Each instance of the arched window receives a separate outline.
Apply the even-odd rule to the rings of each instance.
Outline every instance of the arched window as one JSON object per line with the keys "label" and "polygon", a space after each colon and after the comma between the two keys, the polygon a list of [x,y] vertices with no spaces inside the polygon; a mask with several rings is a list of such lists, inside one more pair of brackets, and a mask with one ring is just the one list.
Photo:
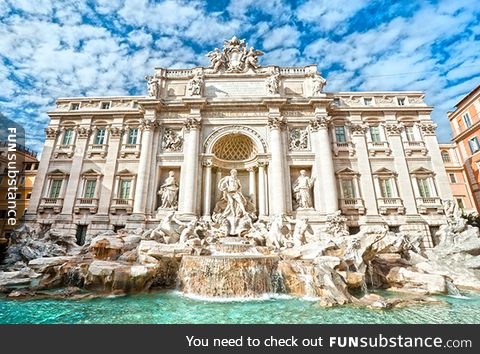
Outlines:
{"label": "arched window", "polygon": [[449,152],[444,150],[444,151],[441,152],[441,157],[442,155],[443,162],[448,163],[452,162],[451,161],[451,158]]}

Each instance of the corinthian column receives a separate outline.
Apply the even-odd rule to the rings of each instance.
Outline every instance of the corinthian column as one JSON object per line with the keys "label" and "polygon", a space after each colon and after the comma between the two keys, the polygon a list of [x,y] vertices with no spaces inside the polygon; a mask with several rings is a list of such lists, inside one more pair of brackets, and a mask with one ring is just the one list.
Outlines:
{"label": "corinthian column", "polygon": [[133,208],[133,214],[145,214],[146,204],[146,199],[148,191],[148,172],[150,171],[152,144],[152,137],[156,124],[154,115],[147,115],[147,112],[144,120],[143,120],[141,125],[142,133],[141,146],[140,159],[138,169]]}
{"label": "corinthian column", "polygon": [[212,182],[212,164],[211,160],[207,160],[203,162],[205,178],[204,179],[203,212],[204,217],[210,217],[211,204]]}
{"label": "corinthian column", "polygon": [[284,148],[282,141],[282,132],[285,128],[285,124],[282,117],[278,115],[271,116],[269,118],[268,124],[270,131],[270,140],[271,158],[269,178],[270,178],[269,184],[271,189],[270,198],[271,198],[270,205],[270,215],[285,214],[286,212],[286,183],[285,168],[284,168],[286,160]]}
{"label": "corinthian column", "polygon": [[199,141],[201,124],[199,116],[188,118],[185,123],[185,129],[187,133],[184,150],[185,151],[181,174],[181,183],[179,197],[179,213],[189,216],[193,216],[196,215],[196,209],[198,178],[198,167],[199,161],[198,157],[199,151]]}
{"label": "corinthian column", "polygon": [[259,217],[265,216],[267,213],[266,203],[267,199],[266,191],[265,168],[267,166],[267,162],[259,161],[258,166],[258,209]]}
{"label": "corinthian column", "polygon": [[336,183],[330,137],[328,131],[329,116],[316,113],[314,118],[310,122],[312,141],[312,148],[315,154],[315,160],[312,173],[316,178],[315,199],[315,209],[323,213],[329,214],[338,210],[338,204],[337,187]]}

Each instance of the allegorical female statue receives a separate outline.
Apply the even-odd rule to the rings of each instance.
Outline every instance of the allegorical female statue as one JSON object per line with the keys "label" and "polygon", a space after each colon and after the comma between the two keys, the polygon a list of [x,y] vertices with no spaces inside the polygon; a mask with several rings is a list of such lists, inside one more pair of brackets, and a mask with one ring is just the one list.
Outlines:
{"label": "allegorical female statue", "polygon": [[312,194],[311,192],[315,179],[308,177],[305,170],[300,170],[300,176],[296,180],[293,185],[293,193],[294,199],[296,203],[296,209],[308,209],[313,208]]}
{"label": "allegorical female statue", "polygon": [[170,171],[168,176],[160,187],[159,193],[161,200],[161,204],[160,209],[176,209],[178,204],[177,198],[179,189],[178,184],[175,178],[175,173],[172,171]]}

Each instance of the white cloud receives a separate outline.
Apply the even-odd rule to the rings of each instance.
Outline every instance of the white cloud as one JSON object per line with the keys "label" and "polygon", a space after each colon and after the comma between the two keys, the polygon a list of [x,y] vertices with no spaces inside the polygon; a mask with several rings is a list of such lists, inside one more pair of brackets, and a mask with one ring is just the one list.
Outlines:
{"label": "white cloud", "polygon": [[264,35],[263,48],[266,50],[268,50],[279,47],[286,47],[297,46],[299,43],[300,32],[294,27],[287,24],[286,26],[275,28],[268,33]]}

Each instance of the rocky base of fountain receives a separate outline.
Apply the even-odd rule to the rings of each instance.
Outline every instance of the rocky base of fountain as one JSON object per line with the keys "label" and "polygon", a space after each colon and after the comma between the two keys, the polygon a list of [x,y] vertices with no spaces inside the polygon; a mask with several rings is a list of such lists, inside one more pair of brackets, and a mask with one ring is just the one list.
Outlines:
{"label": "rocky base of fountain", "polygon": [[[368,229],[354,235],[335,235],[324,233],[315,234],[306,244],[291,243],[288,236],[284,237],[281,247],[273,247],[258,231],[263,229],[257,226],[250,237],[220,237],[213,233],[188,238],[184,243],[166,243],[164,239],[154,236],[152,231],[138,230],[132,233],[122,230],[117,233],[109,232],[99,235],[81,248],[73,240],[65,237],[55,230],[31,230],[25,227],[17,231],[0,271],[0,291],[13,298],[44,296],[81,298],[99,294],[103,295],[136,293],[162,289],[178,289],[189,295],[207,297],[238,298],[253,298],[271,294],[284,294],[317,298],[319,306],[329,306],[351,304],[379,308],[403,306],[408,303],[431,302],[427,294],[455,294],[461,289],[480,291],[480,239],[478,228],[449,223],[440,230],[440,244],[433,249],[425,251],[418,249],[416,236],[390,232],[382,228]],[[405,296],[387,300],[370,293],[368,289],[385,289],[414,294],[405,300]],[[63,287],[64,291],[48,292]]]}

